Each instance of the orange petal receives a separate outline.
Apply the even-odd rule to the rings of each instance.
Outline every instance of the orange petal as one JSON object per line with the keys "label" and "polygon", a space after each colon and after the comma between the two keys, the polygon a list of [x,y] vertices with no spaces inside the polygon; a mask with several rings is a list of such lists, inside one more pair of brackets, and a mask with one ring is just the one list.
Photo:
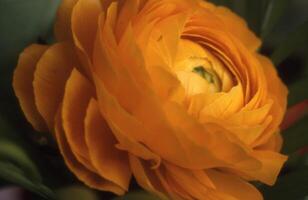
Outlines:
{"label": "orange petal", "polygon": [[274,152],[270,151],[262,151],[256,150],[254,151],[253,151],[252,155],[262,163],[261,168],[255,171],[256,170],[250,171],[246,171],[245,173],[249,176],[269,185],[273,185],[276,181],[278,175],[283,165],[287,159],[287,156]]}
{"label": "orange petal", "polygon": [[124,190],[128,190],[131,174],[130,166],[128,164],[128,154],[116,148],[115,146],[117,142],[104,118],[102,117],[100,113],[98,104],[96,100],[92,99],[89,104],[85,121],[85,132],[86,142],[88,147],[91,160],[93,164],[98,171],[98,173],[106,179],[116,184]]}
{"label": "orange petal", "polygon": [[76,57],[70,44],[64,43],[57,43],[49,48],[43,55],[39,62],[38,62],[36,71],[35,71],[33,84],[34,90],[35,100],[38,110],[46,122],[50,130],[53,130],[55,116],[63,97],[65,84],[70,74],[73,67],[77,65],[75,62]]}
{"label": "orange petal", "polygon": [[120,143],[116,146],[123,150],[125,150],[146,160],[154,160],[156,165],[160,165],[160,157],[153,153],[146,147],[138,142],[138,140],[132,136],[139,135],[143,135],[143,137],[146,137],[146,131],[140,122],[136,121],[133,117],[128,115],[120,106],[113,96],[110,95],[106,89],[101,81],[96,78],[96,86],[98,98],[99,107],[102,114],[108,123],[115,136]]}
{"label": "orange petal", "polygon": [[267,58],[261,55],[257,55],[257,59],[258,58],[260,62],[265,75],[267,84],[271,86],[268,89],[268,98],[273,100],[274,104],[273,104],[269,114],[273,116],[273,120],[272,122],[265,132],[254,142],[254,146],[256,147],[263,144],[267,142],[278,129],[283,119],[287,106],[287,99],[288,91],[286,87],[283,83],[278,76],[277,72],[271,61]]}
{"label": "orange petal", "polygon": [[236,112],[242,108],[244,101],[243,89],[242,89],[241,85],[237,85],[232,88],[228,93],[222,93],[224,94],[220,97],[214,100],[211,104],[207,105],[201,110],[200,115],[200,120],[201,122],[205,122],[207,121],[207,117],[221,118],[225,118]]}
{"label": "orange petal", "polygon": [[109,181],[107,181],[101,177],[97,174],[87,168],[79,162],[78,161],[72,152],[66,139],[65,134],[62,127],[61,114],[59,113],[58,112],[57,116],[55,128],[56,138],[60,148],[61,153],[63,156],[66,163],[69,168],[77,177],[80,180],[90,187],[101,190],[105,191],[109,191],[114,193],[118,195],[122,195],[126,192],[125,191],[117,185]]}
{"label": "orange petal", "polygon": [[194,175],[191,171],[186,169],[175,166],[176,165],[165,164],[166,170],[166,174],[168,175],[171,187],[172,187],[172,185],[176,186],[177,185],[181,188],[187,193],[195,199],[201,199],[207,196],[208,188],[208,187],[202,184]]}
{"label": "orange petal", "polygon": [[98,25],[98,20],[99,16],[103,11],[102,1],[98,0],[79,0],[73,9],[72,14],[72,26],[71,26],[73,37],[76,47],[77,53],[82,64],[80,67],[79,71],[86,75],[92,81],[92,77],[90,68],[92,64],[91,59],[93,52],[94,44],[96,36]]}
{"label": "orange petal", "polygon": [[156,194],[163,199],[167,199],[165,195],[167,193],[163,187],[163,186],[159,179],[156,175],[155,173],[156,169],[150,169],[150,167],[148,164],[148,168],[144,165],[142,161],[133,155],[129,154],[129,161],[132,172],[137,182],[140,186],[148,191],[149,191]]}
{"label": "orange petal", "polygon": [[13,83],[13,87],[16,95],[19,99],[20,105],[25,115],[28,120],[36,130],[41,131],[46,131],[47,127],[42,117],[39,113],[35,104],[35,99],[34,95],[33,86],[34,73],[38,62],[41,57],[48,47],[40,45],[32,45],[24,50],[22,54],[20,55],[17,67],[14,73]]}
{"label": "orange petal", "polygon": [[122,6],[119,12],[118,18],[116,23],[115,32],[117,40],[120,41],[128,25],[131,21],[133,17],[137,14],[139,7],[140,2],[139,0],[136,0],[132,1],[125,1]]}
{"label": "orange petal", "polygon": [[259,150],[269,151],[280,152],[282,147],[283,141],[283,139],[281,133],[277,132],[278,133],[274,134],[273,135],[268,141],[268,142],[262,145],[257,147],[256,149]]}
{"label": "orange petal", "polygon": [[71,74],[66,84],[64,97],[63,100],[62,112],[63,126],[64,131],[69,145],[76,158],[84,165],[93,171],[95,171],[95,169],[90,161],[89,155],[88,148],[85,141],[85,134],[84,121],[86,114],[87,108],[91,98],[96,94],[93,87],[75,68]]}
{"label": "orange petal", "polygon": [[73,40],[71,28],[71,17],[73,8],[78,1],[79,0],[62,0],[61,4],[58,9],[57,16],[55,23],[54,32],[55,32],[55,36],[58,41]]}
{"label": "orange petal", "polygon": [[73,9],[72,14],[72,28],[74,39],[78,47],[83,50],[89,55],[92,55],[93,47],[98,25],[98,20],[99,14],[103,11],[102,9],[102,5],[100,0],[79,0]]}
{"label": "orange petal", "polygon": [[253,186],[252,185],[236,176],[229,174],[213,170],[207,170],[206,172],[216,187],[216,192],[226,194],[234,197],[235,199],[240,200],[263,200],[263,198],[260,192]]}
{"label": "orange petal", "polygon": [[[259,163],[249,155],[249,149],[229,133],[228,131],[212,124],[207,124],[203,126],[186,113],[183,107],[173,103],[169,103],[164,106],[169,121],[176,131],[177,140],[181,143],[181,148],[185,149],[182,155],[183,159],[187,159],[185,164],[191,169],[201,169],[215,167],[220,167],[235,166],[241,168],[257,168]],[[224,145],[224,149],[220,147]],[[187,154],[188,158],[184,158]],[[199,167],[203,165],[203,168]],[[215,149],[215,151],[211,150]]]}
{"label": "orange petal", "polygon": [[226,7],[220,6],[216,6],[208,2],[202,2],[201,5],[210,10],[216,15],[220,18],[223,23],[223,24],[228,31],[236,37],[240,39],[247,48],[252,51],[256,51],[261,45],[261,40],[254,34],[252,30],[250,30],[247,24],[244,19],[243,19],[239,16]]}

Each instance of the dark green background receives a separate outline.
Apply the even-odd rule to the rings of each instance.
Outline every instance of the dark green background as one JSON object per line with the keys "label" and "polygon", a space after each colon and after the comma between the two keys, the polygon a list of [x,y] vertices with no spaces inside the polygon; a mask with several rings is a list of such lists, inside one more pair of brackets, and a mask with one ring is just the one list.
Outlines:
{"label": "dark green background", "polygon": [[[66,168],[59,154],[56,146],[46,133],[36,133],[26,121],[22,113],[12,90],[12,74],[15,67],[19,53],[28,45],[32,43],[51,43],[53,39],[52,27],[56,11],[61,0],[0,0],[0,187],[12,185],[19,185],[26,189],[23,195],[28,199],[66,199],[70,198],[78,200],[110,199],[114,198],[113,194],[92,191],[81,185]],[[289,100],[289,106],[294,105],[308,98],[308,0],[212,0],[217,4],[227,6],[246,19],[250,27],[264,40],[264,44],[260,50],[264,54],[270,56],[276,65],[281,77],[288,86],[290,91]],[[299,155],[297,151],[308,144],[308,121],[307,116],[283,133],[286,143],[283,151],[291,156],[284,168],[276,185],[271,188],[255,183],[263,192],[266,200],[299,200],[308,195],[308,153]],[[144,193],[132,193],[123,199],[156,199]],[[131,184],[132,191],[138,190],[137,184]]]}

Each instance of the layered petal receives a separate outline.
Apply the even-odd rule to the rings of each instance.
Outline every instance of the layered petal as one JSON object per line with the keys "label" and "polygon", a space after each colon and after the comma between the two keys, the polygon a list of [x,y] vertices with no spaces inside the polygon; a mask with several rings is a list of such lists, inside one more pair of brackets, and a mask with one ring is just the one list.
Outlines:
{"label": "layered petal", "polygon": [[116,184],[127,192],[131,176],[131,172],[130,167],[128,163],[128,155],[127,153],[116,148],[117,141],[109,127],[107,123],[101,115],[99,109],[97,101],[92,98],[87,109],[87,113],[85,121],[85,138],[89,151],[89,156],[93,164],[97,170],[100,175],[106,179]]}
{"label": "layered petal", "polygon": [[124,190],[117,185],[109,181],[104,179],[98,174],[88,169],[82,164],[78,161],[72,152],[65,136],[64,129],[63,131],[62,124],[61,114],[60,111],[57,115],[55,127],[55,133],[56,137],[61,153],[64,158],[65,162],[69,168],[77,177],[79,179],[89,186],[90,187],[101,190],[105,191],[109,191],[114,193],[120,195],[124,194]]}
{"label": "layered petal", "polygon": [[57,15],[54,27],[55,36],[58,41],[72,41],[73,39],[73,37],[71,27],[71,17],[73,8],[76,4],[79,1],[77,0],[62,0],[57,12]]}
{"label": "layered petal", "polygon": [[13,83],[13,87],[16,95],[19,99],[20,105],[25,115],[28,120],[36,130],[41,131],[46,131],[47,127],[35,104],[35,98],[33,89],[33,85],[34,75],[36,68],[37,64],[41,57],[47,49],[47,46],[37,45],[32,45],[24,50],[22,54],[20,55],[17,67],[14,73]]}
{"label": "layered petal", "polygon": [[53,131],[54,122],[57,111],[59,106],[62,101],[64,93],[64,87],[67,80],[74,66],[76,66],[76,57],[71,45],[68,43],[58,43],[51,46],[43,55],[37,64],[37,67],[34,74],[33,86],[34,90],[35,102],[38,110],[41,115],[44,119],[49,129]]}
{"label": "layered petal", "polygon": [[62,105],[62,124],[66,137],[71,149],[78,161],[91,170],[96,171],[89,157],[89,150],[85,140],[85,128],[84,123],[86,115],[87,109],[89,103],[91,98],[93,98],[95,94],[95,90],[91,84],[74,68],[66,84],[65,88],[65,92]]}
{"label": "layered petal", "polygon": [[255,200],[262,200],[263,198],[259,191],[253,186],[245,181],[234,175],[220,172],[219,171],[211,170],[207,170],[207,173],[210,178],[213,182],[213,183],[216,187],[216,191],[219,192],[233,196],[233,198],[240,200],[248,199]]}

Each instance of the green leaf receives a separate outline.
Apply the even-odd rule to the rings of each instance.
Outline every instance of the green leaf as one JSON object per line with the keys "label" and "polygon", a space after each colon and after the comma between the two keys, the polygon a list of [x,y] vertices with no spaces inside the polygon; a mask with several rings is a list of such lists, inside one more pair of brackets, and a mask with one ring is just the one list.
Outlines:
{"label": "green leaf", "polygon": [[[295,105],[296,104],[306,99],[308,99],[307,87],[308,83],[308,58],[306,58],[306,64],[301,71],[298,77],[297,78],[296,82],[293,83],[288,85],[289,92],[288,101],[289,106]],[[289,67],[293,67],[291,66],[286,66]],[[308,51],[308,48],[307,49]]]}
{"label": "green leaf", "polygon": [[0,0],[0,25],[1,29],[0,34],[0,74],[2,75],[6,74],[6,76],[2,76],[0,80],[0,89],[4,87],[10,87],[6,84],[11,84],[11,76],[16,64],[18,56],[25,47],[32,43],[36,43],[39,38],[44,39],[50,35],[57,8],[60,0]]}
{"label": "green leaf", "polygon": [[260,35],[261,30],[262,20],[264,16],[265,10],[269,0],[246,0],[246,13],[245,17],[248,22],[249,27],[258,35]]}
{"label": "green leaf", "polygon": [[308,167],[305,168],[298,171],[289,173],[279,178],[275,186],[271,187],[263,185],[260,189],[264,195],[264,199],[269,200],[293,200],[303,198],[308,195]]}
{"label": "green leaf", "polygon": [[307,145],[308,143],[307,125],[308,121],[308,115],[305,116],[305,117],[295,124],[282,133],[282,135],[284,139],[284,143],[282,152],[286,154],[290,154],[293,153],[303,147]]}
{"label": "green leaf", "polygon": [[16,184],[21,186],[39,195],[45,199],[52,200],[56,199],[54,194],[50,189],[43,185],[39,182],[34,182],[28,179],[23,171],[19,168],[13,164],[8,162],[2,161],[0,161],[0,179],[6,180],[8,182]]}
{"label": "green leaf", "polygon": [[22,149],[13,143],[5,140],[1,140],[0,143],[0,161],[7,161],[12,163],[17,166],[25,172],[26,176],[30,179],[34,181],[40,182],[41,178],[39,173],[35,165],[34,164]]}
{"label": "green leaf", "polygon": [[246,13],[246,1],[248,0],[235,0],[237,1],[233,1],[232,8],[232,10],[236,12],[238,14],[243,17],[245,17]]}
{"label": "green leaf", "polygon": [[57,196],[59,200],[66,200],[70,199],[77,200],[97,200],[99,199],[96,193],[92,190],[88,188],[81,186],[72,186],[64,188],[57,190],[56,192]]}
{"label": "green leaf", "polygon": [[289,34],[285,40],[280,43],[280,44],[275,50],[271,56],[271,58],[275,64],[276,66],[280,64],[283,61],[292,53],[296,50],[305,45],[308,43],[308,36],[307,38],[308,32],[308,21],[305,22],[305,23],[300,26],[293,32]]}
{"label": "green leaf", "polygon": [[157,197],[145,192],[141,191],[139,192],[133,192],[129,193],[126,195],[122,197],[118,197],[113,199],[114,200],[135,200],[139,199],[146,200],[159,200],[161,199]]}
{"label": "green leaf", "polygon": [[281,17],[284,13],[290,2],[290,0],[270,0],[267,6],[261,29],[261,36],[263,39],[271,32],[273,28],[277,23]]}
{"label": "green leaf", "polygon": [[232,0],[209,0],[216,5],[226,6],[227,7],[231,8],[232,6]]}

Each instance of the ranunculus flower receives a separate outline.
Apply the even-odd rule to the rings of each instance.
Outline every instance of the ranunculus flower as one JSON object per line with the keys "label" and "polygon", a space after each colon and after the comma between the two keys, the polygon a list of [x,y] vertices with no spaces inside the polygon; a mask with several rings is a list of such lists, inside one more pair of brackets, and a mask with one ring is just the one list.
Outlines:
{"label": "ranunculus flower", "polygon": [[256,52],[262,42],[247,28],[246,22],[226,8],[218,7],[200,0],[124,0],[120,1],[96,0],[64,0],[59,10],[55,28],[57,43],[51,46],[33,45],[29,47],[21,54],[14,78],[14,89],[26,116],[35,129],[42,131],[48,130],[53,133],[68,167],[82,181],[89,186],[101,190],[110,191],[122,196],[126,191],[133,176],[141,187],[162,197],[168,197],[172,199],[193,199],[214,200],[218,199],[247,200],[259,200],[263,197],[249,181],[259,181],[269,185],[273,185],[281,168],[287,157],[279,153],[282,141],[279,132],[279,126],[285,113],[287,90],[279,78],[270,60]]}

